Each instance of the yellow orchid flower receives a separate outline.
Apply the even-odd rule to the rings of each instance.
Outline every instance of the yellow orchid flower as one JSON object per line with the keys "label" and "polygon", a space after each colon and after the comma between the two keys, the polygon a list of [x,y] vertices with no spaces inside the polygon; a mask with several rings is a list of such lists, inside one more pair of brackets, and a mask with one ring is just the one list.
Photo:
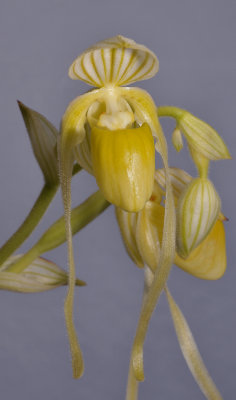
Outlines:
{"label": "yellow orchid flower", "polygon": [[[78,97],[69,104],[62,118],[60,132],[41,114],[19,103],[35,156],[44,176],[45,184],[30,213],[17,231],[0,250],[0,289],[25,292],[42,291],[68,283],[69,288],[65,302],[65,317],[71,352],[74,379],[82,376],[84,367],[82,354],[73,321],[74,289],[76,284],[81,286],[85,283],[76,279],[73,251],[72,235],[96,217],[111,204],[115,205],[117,219],[127,251],[137,266],[144,269],[144,296],[131,356],[126,400],[137,400],[138,382],[144,380],[143,357],[143,346],[151,316],[163,291],[167,297],[182,353],[192,373],[208,400],[222,400],[221,396],[210,377],[203,363],[186,320],[167,288],[167,281],[173,263],[196,277],[204,279],[218,279],[225,273],[226,265],[225,238],[220,198],[213,184],[208,177],[209,161],[231,158],[223,140],[212,127],[187,111],[172,106],[156,107],[152,97],[143,89],[125,86],[139,81],[151,78],[158,72],[158,60],[152,50],[120,35],[95,44],[76,58],[69,69],[69,78],[82,80],[94,88]],[[61,184],[64,209],[64,217],[56,221],[42,236],[31,249],[21,256],[12,256],[13,252],[21,245],[38,223]],[[191,157],[197,168],[197,177],[193,178],[184,171],[176,168],[169,168],[167,144],[158,117],[172,117],[177,121],[172,137],[172,142],[178,153],[182,148],[185,137]],[[83,168],[94,176],[100,190],[92,195],[82,204],[71,211],[71,176]],[[69,271],[68,275],[56,265],[40,257],[42,253],[60,245],[67,239]],[[161,157],[162,167],[155,171],[155,149]]]}
{"label": "yellow orchid flower", "polygon": [[[137,43],[120,35],[98,43],[81,54],[72,64],[69,70],[69,76],[73,79],[80,79],[97,88],[74,100],[68,107],[62,119],[61,130],[61,154],[62,168],[66,173],[66,155],[73,159],[72,151],[69,156],[69,148],[72,147],[74,155],[80,165],[95,176],[100,189],[108,201],[128,211],[135,212],[143,208],[152,193],[155,164],[155,154],[154,137],[162,143],[163,139],[153,100],[146,92],[140,89],[121,88],[121,86],[153,77],[158,70],[158,61],[154,53],[144,46]],[[165,153],[165,146],[160,144],[161,153]]]}
{"label": "yellow orchid flower", "polygon": [[[73,257],[71,218],[71,197],[70,186],[73,164],[75,159],[82,167],[95,176],[98,186],[107,200],[120,208],[130,212],[137,212],[143,209],[153,190],[155,166],[155,148],[161,156],[166,175],[166,197],[167,209],[163,231],[164,240],[161,249],[160,267],[163,271],[162,280],[153,279],[153,288],[156,287],[146,314],[146,329],[158,298],[164,286],[172,264],[175,248],[175,218],[174,199],[172,193],[168,168],[167,144],[159,122],[155,105],[150,95],[142,89],[121,86],[153,77],[158,70],[158,61],[154,53],[144,46],[119,35],[110,39],[100,42],[83,52],[72,64],[69,70],[69,76],[73,79],[80,79],[96,88],[77,98],[70,103],[62,119],[58,150],[60,179],[64,204],[70,273],[68,294],[65,303],[65,315],[71,350],[74,377],[79,378],[83,372],[83,360],[73,322],[73,299],[75,276],[75,269]],[[134,363],[139,366],[137,375],[141,380],[143,375],[142,358],[142,347],[134,355]],[[137,340],[144,340],[146,330],[137,329]]]}

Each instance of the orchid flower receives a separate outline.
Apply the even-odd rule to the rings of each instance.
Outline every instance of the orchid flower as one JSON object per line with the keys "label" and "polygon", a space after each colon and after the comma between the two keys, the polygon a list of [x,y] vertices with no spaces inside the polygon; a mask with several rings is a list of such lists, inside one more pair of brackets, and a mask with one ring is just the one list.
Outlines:
{"label": "orchid flower", "polygon": [[[69,76],[73,79],[80,79],[97,88],[77,98],[70,103],[62,119],[59,146],[59,167],[65,215],[68,249],[68,259],[70,274],[68,293],[65,304],[66,321],[71,350],[74,376],[79,378],[83,372],[83,360],[73,322],[73,299],[75,276],[75,269],[73,256],[72,235],[70,223],[71,215],[71,199],[70,184],[73,164],[75,160],[85,169],[95,176],[98,185],[106,200],[125,212],[141,214],[137,222],[143,242],[149,238],[144,239],[146,232],[142,221],[146,212],[145,204],[149,201],[154,185],[155,161],[155,148],[161,156],[165,174],[165,209],[161,244],[158,243],[157,233],[153,233],[154,247],[159,248],[159,255],[153,262],[157,264],[151,286],[141,312],[132,352],[132,361],[136,380],[144,380],[143,363],[143,346],[150,318],[167,280],[174,258],[177,245],[179,256],[186,257],[207,236],[219,215],[220,199],[212,183],[207,179],[209,160],[229,157],[228,151],[223,141],[214,129],[188,112],[172,107],[164,107],[157,109],[150,95],[144,90],[138,88],[122,87],[137,81],[153,77],[158,72],[158,61],[154,53],[142,45],[120,35],[96,44],[86,50],[74,60],[69,70]],[[178,122],[172,139],[177,151],[182,148],[182,132],[187,141],[191,155],[198,169],[199,177],[190,182],[181,198],[176,213],[168,164],[167,145],[157,115],[164,116],[172,116]],[[197,210],[191,218],[191,211],[193,207]],[[176,215],[178,235],[176,239]]]}
{"label": "orchid flower", "polygon": [[[71,350],[74,376],[79,377],[83,372],[83,361],[73,322],[73,297],[75,276],[70,219],[71,198],[70,185],[73,164],[75,159],[85,169],[94,175],[101,192],[108,201],[129,212],[137,212],[143,208],[150,197],[153,189],[155,166],[155,147],[162,158],[166,176],[166,202],[168,211],[166,214],[163,235],[166,239],[162,245],[160,267],[163,271],[162,280],[153,280],[154,295],[150,295],[151,303],[146,314],[146,328],[159,296],[163,288],[172,264],[175,248],[175,210],[168,169],[167,145],[158,118],[155,103],[147,92],[141,89],[122,86],[153,77],[158,70],[158,61],[154,53],[144,46],[122,36],[118,36],[98,43],[85,51],[73,62],[69,70],[69,76],[73,79],[80,79],[97,88],[75,99],[67,108],[61,122],[61,134],[59,144],[59,167],[65,214],[70,274],[68,295],[65,304],[66,321]],[[142,348],[134,355],[135,363],[140,365],[139,378],[142,379]],[[143,342],[146,330],[139,329],[138,337]]]}
{"label": "orchid flower", "polygon": [[[126,400],[138,400],[138,382],[144,380],[143,347],[150,319],[162,292],[166,294],[177,335],[183,355],[193,375],[208,400],[218,400],[222,398],[204,365],[187,322],[167,287],[167,280],[173,264],[198,278],[212,280],[218,279],[224,274],[226,267],[225,236],[223,223],[226,219],[222,213],[220,196],[208,175],[210,161],[231,158],[226,145],[215,129],[189,112],[173,106],[156,106],[151,96],[143,89],[126,86],[138,81],[152,78],[158,71],[158,59],[152,51],[128,38],[119,35],[93,45],[76,58],[69,69],[69,78],[82,80],[94,88],[78,97],[69,104],[62,118],[60,132],[41,114],[19,103],[34,153],[44,177],[44,186],[31,211],[21,226],[0,250],[0,289],[32,293],[47,290],[68,283],[68,291],[64,308],[71,353],[74,379],[82,376],[84,367],[82,354],[73,321],[74,287],[86,285],[83,281],[76,279],[72,236],[100,214],[111,204],[115,205],[116,216],[124,243],[129,255],[137,266],[144,269],[144,289],[143,302],[131,354]],[[56,221],[41,237],[30,250],[21,256],[12,254],[32,232],[47,209],[60,184],[64,207],[64,216]],[[180,153],[186,139],[190,155],[197,169],[197,176],[193,177],[183,170],[169,167],[167,143],[158,117],[171,117],[177,122],[172,135],[173,146]],[[92,195],[75,209],[71,210],[71,177],[82,168],[94,176],[100,190]],[[67,239],[69,273],[47,260],[40,258],[42,254],[62,244]],[[155,157],[159,168],[155,171]]]}

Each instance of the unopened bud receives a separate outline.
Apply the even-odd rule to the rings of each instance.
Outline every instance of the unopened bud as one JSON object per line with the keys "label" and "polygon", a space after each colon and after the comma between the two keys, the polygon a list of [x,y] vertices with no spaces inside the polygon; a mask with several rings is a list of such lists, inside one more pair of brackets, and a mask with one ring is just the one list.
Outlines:
{"label": "unopened bud", "polygon": [[197,151],[210,160],[227,159],[231,158],[228,150],[224,142],[217,132],[209,125],[205,122],[186,111],[184,111],[178,121],[178,126],[181,131],[184,135],[190,147]]}
{"label": "unopened bud", "polygon": [[[50,261],[40,257],[36,258],[23,272],[19,273],[12,272],[8,272],[8,267],[18,260],[22,255],[18,255],[16,256],[12,256],[1,266],[0,273],[0,289],[5,290],[27,293],[41,292],[53,289],[60,286],[67,285],[68,281],[68,276],[66,272],[54,263]],[[82,286],[86,285],[85,282],[76,279],[76,285]]]}
{"label": "unopened bud", "polygon": [[181,150],[183,147],[183,140],[182,135],[180,129],[176,127],[173,132],[172,137],[172,141],[173,145],[175,148],[177,152],[181,151]]}
{"label": "unopened bud", "polygon": [[179,254],[183,257],[187,257],[193,249],[197,247],[204,239],[210,231],[219,215],[221,201],[213,185],[210,180],[201,178],[196,178],[189,184],[182,194],[179,200],[177,212],[177,249]]}

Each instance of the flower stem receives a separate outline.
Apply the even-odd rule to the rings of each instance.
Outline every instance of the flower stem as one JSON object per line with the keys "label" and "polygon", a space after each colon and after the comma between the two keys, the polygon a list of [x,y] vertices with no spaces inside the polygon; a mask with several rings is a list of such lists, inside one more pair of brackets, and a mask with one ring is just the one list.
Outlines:
{"label": "flower stem", "polygon": [[37,199],[30,212],[24,221],[14,234],[9,238],[5,244],[1,247],[0,252],[0,265],[2,265],[5,260],[16,250],[20,247],[23,242],[27,239],[38,224],[48,207],[52,200],[55,195],[59,185],[50,185],[45,184],[42,189]]}
{"label": "flower stem", "polygon": [[[44,253],[53,249],[57,247],[66,241],[65,225],[64,221],[64,217],[62,217],[49,227],[49,228],[41,237],[33,247],[15,263],[9,266],[7,270],[9,272],[21,273],[36,257],[38,257]],[[110,204],[104,198],[100,191],[98,191],[93,194],[81,204],[72,210],[71,214],[71,218],[72,234],[75,234],[93,220],[105,210]]]}
{"label": "flower stem", "polygon": [[177,107],[171,106],[161,106],[157,108],[158,117],[171,117],[177,120],[178,121],[181,117],[185,111],[185,110],[182,109]]}
{"label": "flower stem", "polygon": [[138,392],[139,382],[136,380],[133,367],[132,358],[130,360],[129,366],[129,370],[127,386],[126,393],[126,400],[138,400]]}
{"label": "flower stem", "polygon": [[[45,183],[40,193],[27,217],[21,225],[17,230],[7,241],[0,249],[0,266],[6,261],[8,257],[14,253],[23,243],[30,235],[37,226],[43,216],[47,210],[57,191],[59,187],[59,184],[50,185]],[[82,168],[76,163],[73,168],[73,175],[77,174]]]}

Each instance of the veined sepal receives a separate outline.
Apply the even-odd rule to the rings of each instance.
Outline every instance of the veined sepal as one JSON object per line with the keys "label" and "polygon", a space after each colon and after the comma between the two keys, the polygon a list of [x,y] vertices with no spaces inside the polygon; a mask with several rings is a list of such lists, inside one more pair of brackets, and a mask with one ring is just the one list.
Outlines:
{"label": "veined sepal", "polygon": [[151,78],[157,73],[159,64],[155,54],[143,45],[138,44],[134,41],[125,37],[119,35],[99,42],[86,50],[74,60],[69,69],[69,77],[73,79],[80,79],[93,86],[98,87],[113,85],[119,86],[123,85],[127,85],[137,81]]}
{"label": "veined sepal", "polygon": [[57,154],[57,142],[59,133],[55,127],[41,114],[29,108],[22,103],[18,101],[18,104],[23,117],[33,150],[36,159],[40,167],[44,177],[46,183],[50,185],[58,185],[59,183],[58,167]]}
{"label": "veined sepal", "polygon": [[219,215],[221,203],[218,195],[211,181],[204,178],[194,178],[183,192],[179,200],[177,210],[177,250],[181,257],[185,258],[189,255],[191,251],[201,243],[211,230]]}
{"label": "veined sepal", "polygon": [[[26,293],[31,293],[47,291],[55,288],[60,286],[67,285],[68,281],[68,275],[64,270],[54,263],[41,257],[36,258],[30,265],[26,267],[24,271],[20,273],[8,272],[8,268],[20,258],[23,256],[21,255],[16,255],[8,258],[6,262],[1,266],[0,271],[0,289],[5,290]],[[81,286],[87,285],[83,281],[76,279],[76,285]]]}
{"label": "veined sepal", "polygon": [[154,142],[151,131],[148,124],[144,123],[141,127],[116,130],[110,130],[100,127],[93,127],[91,135],[91,150],[93,169],[97,183],[105,198],[118,207],[130,212],[136,212],[143,208],[146,202],[151,195],[153,187],[155,166],[155,151]]}

